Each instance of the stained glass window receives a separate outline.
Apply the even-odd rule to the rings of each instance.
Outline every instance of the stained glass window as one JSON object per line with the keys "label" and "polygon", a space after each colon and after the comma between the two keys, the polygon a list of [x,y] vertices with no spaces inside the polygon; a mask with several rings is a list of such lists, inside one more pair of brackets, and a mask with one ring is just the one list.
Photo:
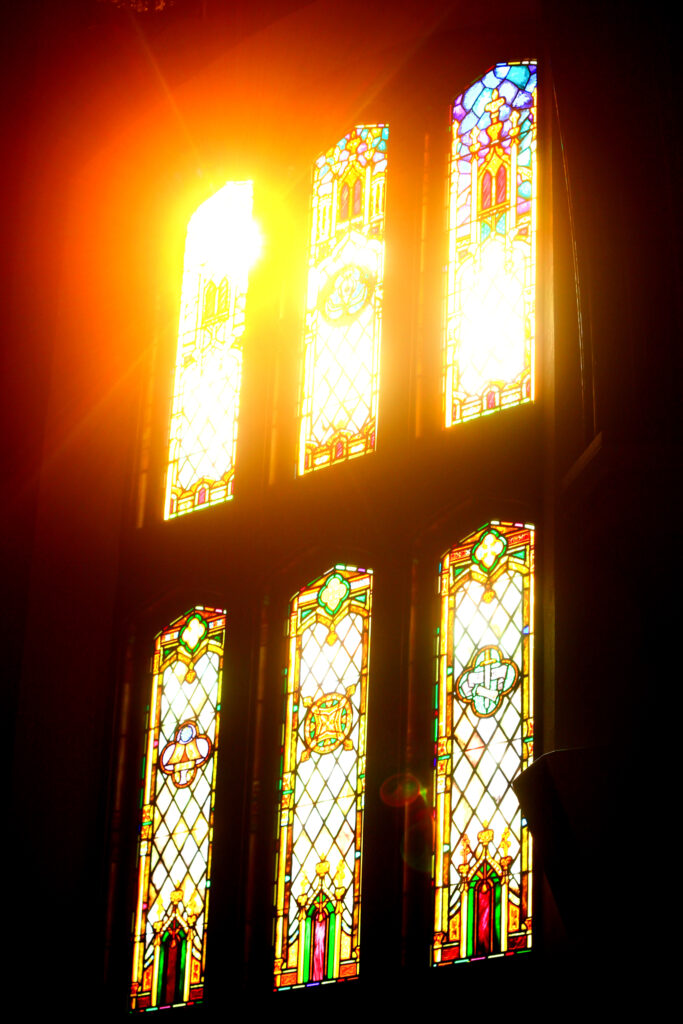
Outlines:
{"label": "stained glass window", "polygon": [[439,634],[435,721],[435,907],[433,963],[460,961],[529,949],[532,937],[531,840],[510,782],[531,762],[533,754],[533,710],[532,703],[534,540],[531,526],[491,522],[446,553],[440,566],[441,620]]}
{"label": "stained glass window", "polygon": [[301,590],[292,600],[289,621],[289,650],[283,735],[276,891],[275,952],[275,988],[354,978],[358,974],[362,835],[365,779],[366,727],[372,580],[371,571],[339,565]]}
{"label": "stained glass window", "polygon": [[374,451],[376,443],[384,264],[384,232],[388,126],[384,125],[357,126],[317,160],[314,173],[311,244],[310,248],[303,379],[300,416],[299,474]]}
{"label": "stained glass window", "polygon": [[223,611],[198,607],[174,622],[156,638],[153,667],[153,677],[143,760],[137,894],[135,917],[131,1007],[136,1010],[199,1002],[203,993],[210,877],[225,615]]}
{"label": "stained glass window", "polygon": [[170,443],[165,508],[166,520],[199,508],[231,499],[233,492],[242,365],[242,338],[245,327],[245,306],[249,268],[259,242],[252,220],[252,182],[229,182],[195,211],[187,229],[175,380],[170,431]]}
{"label": "stained glass window", "polygon": [[536,64],[525,62],[496,65],[455,100],[452,115],[447,322],[445,369],[445,418],[447,426],[534,399],[536,180]]}

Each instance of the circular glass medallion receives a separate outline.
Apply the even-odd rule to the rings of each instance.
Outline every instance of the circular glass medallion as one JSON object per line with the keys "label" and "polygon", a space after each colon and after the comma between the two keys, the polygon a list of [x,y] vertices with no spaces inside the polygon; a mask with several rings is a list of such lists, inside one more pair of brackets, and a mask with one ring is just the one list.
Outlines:
{"label": "circular glass medallion", "polygon": [[304,740],[308,753],[323,754],[331,752],[347,740],[353,725],[353,709],[347,694],[332,694],[322,696],[313,702],[308,709],[303,726]]}

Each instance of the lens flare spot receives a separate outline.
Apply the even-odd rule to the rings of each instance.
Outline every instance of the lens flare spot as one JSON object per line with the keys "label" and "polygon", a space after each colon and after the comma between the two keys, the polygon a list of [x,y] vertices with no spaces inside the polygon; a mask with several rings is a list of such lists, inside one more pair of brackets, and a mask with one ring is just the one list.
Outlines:
{"label": "lens flare spot", "polygon": [[389,806],[400,807],[411,803],[417,799],[423,789],[418,778],[410,773],[399,773],[385,780],[380,789],[380,796],[383,802]]}

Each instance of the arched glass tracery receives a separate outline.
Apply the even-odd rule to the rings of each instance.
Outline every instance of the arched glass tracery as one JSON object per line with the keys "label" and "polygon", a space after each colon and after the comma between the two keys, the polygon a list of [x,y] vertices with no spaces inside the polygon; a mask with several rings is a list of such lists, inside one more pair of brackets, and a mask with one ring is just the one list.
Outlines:
{"label": "arched glass tracery", "polygon": [[299,474],[373,451],[376,445],[384,265],[384,223],[388,125],[357,126],[315,162],[312,225],[309,268],[302,390],[300,406]]}
{"label": "arched glass tracery", "polygon": [[233,493],[242,367],[242,338],[245,327],[245,307],[249,268],[254,255],[255,235],[252,220],[252,182],[229,182],[196,210],[189,223],[186,242],[176,367],[171,424],[165,508],[166,520],[231,498]]}
{"label": "arched glass tracery", "polygon": [[534,399],[534,377],[536,254],[536,153],[537,115],[536,64],[529,62],[496,65],[455,100],[453,107],[450,188],[447,330],[445,353],[445,422],[447,426]]}

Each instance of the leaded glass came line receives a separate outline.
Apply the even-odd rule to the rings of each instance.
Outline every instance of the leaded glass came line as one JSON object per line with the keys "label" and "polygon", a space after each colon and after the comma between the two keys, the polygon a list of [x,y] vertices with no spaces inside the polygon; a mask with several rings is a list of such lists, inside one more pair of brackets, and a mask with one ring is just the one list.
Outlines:
{"label": "leaded glass came line", "polygon": [[379,359],[383,300],[385,203],[388,125],[365,125],[357,126],[317,160],[314,173],[312,221],[302,387],[300,405],[299,474],[373,451],[376,446],[379,382]]}
{"label": "leaded glass came line", "polygon": [[203,996],[216,771],[225,626],[225,612],[197,607],[161,633],[156,640],[151,697],[146,737],[138,866],[138,894],[135,918],[131,1008],[135,1010],[200,1002]]}
{"label": "leaded glass came line", "polygon": [[365,776],[366,721],[372,574],[367,570],[338,566],[303,589],[292,600],[289,624],[289,658],[282,763],[276,891],[275,950],[275,985],[276,989],[357,977],[359,965],[361,858]]}
{"label": "leaded glass came line", "polygon": [[436,763],[435,780],[436,816],[434,873],[435,893],[433,964],[438,964],[530,949],[532,939],[531,840],[511,783],[533,758],[533,617],[534,529],[520,524],[489,523],[445,554],[439,571],[442,608],[438,659]]}

